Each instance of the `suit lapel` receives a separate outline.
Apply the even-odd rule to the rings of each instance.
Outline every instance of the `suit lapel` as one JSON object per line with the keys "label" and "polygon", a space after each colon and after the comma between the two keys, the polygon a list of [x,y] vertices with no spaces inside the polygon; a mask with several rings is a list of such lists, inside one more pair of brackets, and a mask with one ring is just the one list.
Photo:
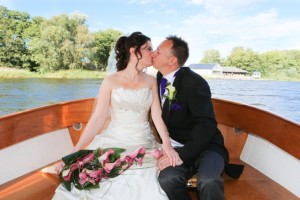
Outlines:
{"label": "suit lapel", "polygon": [[166,124],[167,125],[168,125],[169,113],[170,115],[169,108],[169,101],[166,99],[163,105],[162,112],[162,117],[164,121]]}
{"label": "suit lapel", "polygon": [[[169,113],[169,101],[167,100],[166,99],[162,107],[162,117],[165,123],[167,124],[167,121]],[[158,94],[160,98],[159,97],[160,104],[162,103],[161,100],[162,98],[160,92],[160,84],[162,77],[162,75],[159,71],[157,74],[157,80],[158,90]]]}
{"label": "suit lapel", "polygon": [[[172,113],[172,110],[170,108],[171,105],[169,105],[169,101],[170,100],[166,99],[163,105],[162,110],[162,117],[167,126],[168,126],[169,120]],[[173,85],[176,89],[178,93],[179,90],[181,76],[184,70],[183,71],[182,66],[177,73],[173,82]],[[162,77],[161,75],[159,79],[159,75],[158,77],[159,81],[160,84],[160,81]]]}

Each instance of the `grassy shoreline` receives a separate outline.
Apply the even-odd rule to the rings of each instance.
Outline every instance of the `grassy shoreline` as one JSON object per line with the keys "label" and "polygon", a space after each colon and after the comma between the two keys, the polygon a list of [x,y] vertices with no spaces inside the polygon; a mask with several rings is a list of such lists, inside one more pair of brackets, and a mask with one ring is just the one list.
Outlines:
{"label": "grassy shoreline", "polygon": [[[104,71],[94,71],[78,69],[70,70],[61,70],[54,72],[50,72],[41,74],[36,72],[30,72],[29,70],[12,68],[4,67],[0,67],[0,78],[48,78],[69,79],[102,79],[106,76],[106,72]],[[265,80],[284,81],[300,81],[300,78],[280,77],[263,77],[259,79],[255,79],[256,80]],[[241,78],[228,78],[224,77],[224,79],[233,79],[250,80],[254,80],[254,79],[249,77]],[[206,77],[204,76],[205,79],[217,79],[213,77]]]}
{"label": "grassy shoreline", "polygon": [[94,71],[77,69],[71,70],[61,70],[54,72],[50,72],[41,74],[36,72],[30,72],[29,70],[12,68],[4,67],[0,67],[0,78],[51,78],[72,79],[102,79],[106,76],[106,72],[104,71]]}

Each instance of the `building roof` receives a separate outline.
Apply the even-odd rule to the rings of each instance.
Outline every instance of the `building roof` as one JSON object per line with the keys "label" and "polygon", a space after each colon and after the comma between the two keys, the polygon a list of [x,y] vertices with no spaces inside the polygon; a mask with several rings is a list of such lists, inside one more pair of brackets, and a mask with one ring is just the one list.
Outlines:
{"label": "building roof", "polygon": [[191,69],[212,69],[220,64],[215,63],[212,63],[210,64],[190,64],[189,67]]}
{"label": "building roof", "polygon": [[239,68],[230,66],[224,67],[221,66],[217,63],[202,64],[198,63],[200,64],[190,64],[189,67],[190,69],[203,70],[222,71],[220,72],[225,73],[229,73],[244,74],[248,73],[247,71]]}

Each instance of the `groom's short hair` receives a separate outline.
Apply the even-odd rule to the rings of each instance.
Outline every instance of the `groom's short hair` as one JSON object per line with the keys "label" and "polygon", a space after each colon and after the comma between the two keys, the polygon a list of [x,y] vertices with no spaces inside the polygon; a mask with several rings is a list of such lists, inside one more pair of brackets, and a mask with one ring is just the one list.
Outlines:
{"label": "groom's short hair", "polygon": [[171,35],[165,38],[168,40],[171,40],[173,42],[172,49],[172,53],[176,58],[177,56],[178,64],[181,66],[183,66],[187,60],[189,56],[189,48],[187,42],[180,37],[179,37],[175,35]]}

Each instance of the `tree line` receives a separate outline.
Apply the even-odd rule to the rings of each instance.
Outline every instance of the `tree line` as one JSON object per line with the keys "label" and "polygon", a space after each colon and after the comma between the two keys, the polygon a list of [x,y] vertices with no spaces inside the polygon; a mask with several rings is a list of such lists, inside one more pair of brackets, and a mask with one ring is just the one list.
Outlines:
{"label": "tree line", "polygon": [[[86,21],[86,16],[78,13],[69,15],[63,14],[47,19],[40,17],[30,17],[29,13],[13,10],[8,10],[5,6],[0,6],[0,66],[11,67],[16,67],[32,71],[41,72],[56,71],[62,69],[85,69],[104,70],[111,50],[115,42],[122,33],[117,30],[111,29],[93,32],[89,31]],[[283,77],[300,78],[300,50],[275,50],[262,53],[258,53],[249,48],[239,47],[234,47],[227,58],[221,58],[219,51],[215,49],[210,49],[205,51],[199,63],[218,63],[222,66],[233,66],[245,70],[249,72],[258,71],[264,76],[269,77]]]}
{"label": "tree line", "polygon": [[219,51],[215,49],[206,50],[200,63],[217,63],[223,66],[233,66],[247,71],[251,73],[255,71],[259,71],[264,77],[272,77],[300,78],[300,50],[274,50],[261,53],[256,52],[249,48],[235,47],[231,52],[227,58],[221,58]]}
{"label": "tree line", "polygon": [[63,14],[55,16],[48,20],[42,17],[30,17],[29,13],[12,10],[8,10],[5,6],[0,6],[0,66],[11,67],[15,67],[32,71],[41,72],[56,71],[62,69],[94,69],[101,70],[105,69],[110,52],[115,42],[122,33],[118,30],[110,29],[102,31],[93,32],[89,31],[86,21],[86,17],[81,14],[73,14],[69,15]]}

